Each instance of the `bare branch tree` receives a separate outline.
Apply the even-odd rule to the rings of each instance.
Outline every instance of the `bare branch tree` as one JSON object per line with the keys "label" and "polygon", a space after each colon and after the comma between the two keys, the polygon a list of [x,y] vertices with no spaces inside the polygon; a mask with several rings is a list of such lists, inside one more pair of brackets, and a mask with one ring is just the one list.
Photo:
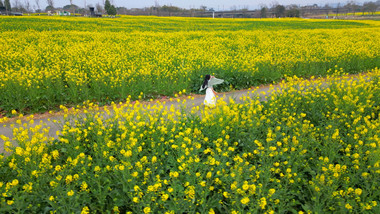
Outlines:
{"label": "bare branch tree", "polygon": [[99,3],[96,4],[96,9],[98,12],[99,13],[103,13],[103,8],[101,4]]}
{"label": "bare branch tree", "polygon": [[276,1],[272,1],[270,4],[270,8],[273,9],[278,5],[280,4]]}
{"label": "bare branch tree", "polygon": [[12,7],[16,9],[16,11],[18,11],[20,4],[19,0],[15,0],[14,3],[14,7]]}
{"label": "bare branch tree", "polygon": [[378,5],[375,4],[377,3],[371,2],[367,2],[363,4],[363,11],[367,11],[369,14],[371,11],[372,15],[377,11]]}
{"label": "bare branch tree", "polygon": [[47,0],[47,3],[49,7],[54,8],[54,0]]}
{"label": "bare branch tree", "polygon": [[360,8],[359,5],[357,5],[355,1],[351,1],[351,5],[354,17],[355,15],[355,14],[358,10]]}
{"label": "bare branch tree", "polygon": [[35,0],[36,6],[37,4],[37,8],[39,11],[40,7],[40,0]]}
{"label": "bare branch tree", "polygon": [[29,0],[24,0],[24,6],[27,12],[30,12],[31,10],[31,6]]}

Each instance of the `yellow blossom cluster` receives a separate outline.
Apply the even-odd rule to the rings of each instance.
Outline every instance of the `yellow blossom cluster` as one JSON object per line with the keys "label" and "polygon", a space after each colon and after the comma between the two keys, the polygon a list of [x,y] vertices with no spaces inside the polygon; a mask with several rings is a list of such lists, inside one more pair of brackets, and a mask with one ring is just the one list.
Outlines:
{"label": "yellow blossom cluster", "polygon": [[296,77],[286,78],[279,88],[270,90],[266,100],[262,100],[255,89],[240,101],[218,99],[217,107],[212,109],[187,106],[187,102],[178,108],[159,102],[149,105],[129,101],[100,110],[97,105],[88,102],[85,107],[88,113],[70,117],[61,123],[62,129],[57,140],[48,138],[42,128],[15,128],[13,140],[20,146],[5,145],[9,155],[0,159],[0,213],[24,212],[39,213],[48,210],[66,212],[165,213],[270,213],[279,212],[320,213],[379,212],[380,160],[379,149],[380,135],[380,69],[375,69],[361,76],[333,75],[324,79],[318,78],[307,81]]}
{"label": "yellow blossom cluster", "polygon": [[172,95],[184,89],[188,92],[198,92],[204,73],[215,73],[228,84],[217,86],[224,90],[239,89],[280,80],[285,76],[299,76],[324,75],[336,65],[351,73],[372,69],[380,64],[380,36],[379,23],[375,21],[345,21],[329,20],[271,19],[264,20],[252,19],[213,19],[134,17],[124,17],[116,19],[92,19],[77,17],[0,17],[0,98],[0,110],[10,116],[12,111],[19,112],[27,112],[46,111],[62,104],[77,104],[89,100],[103,104],[126,99],[130,95],[133,99],[147,99],[164,95]]}

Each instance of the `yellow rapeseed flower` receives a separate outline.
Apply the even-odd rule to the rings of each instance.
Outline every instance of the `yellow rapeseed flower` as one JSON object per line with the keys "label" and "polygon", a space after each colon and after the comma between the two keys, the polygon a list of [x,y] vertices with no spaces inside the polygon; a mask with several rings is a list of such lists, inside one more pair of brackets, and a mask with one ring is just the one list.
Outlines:
{"label": "yellow rapeseed flower", "polygon": [[69,190],[71,191],[67,192],[67,194],[69,197],[74,195],[74,191],[73,190]]}
{"label": "yellow rapeseed flower", "polygon": [[151,212],[151,208],[149,207],[145,207],[143,210],[145,214],[150,213]]}
{"label": "yellow rapeseed flower", "polygon": [[250,200],[248,197],[245,197],[241,199],[241,203],[244,205],[248,204]]}

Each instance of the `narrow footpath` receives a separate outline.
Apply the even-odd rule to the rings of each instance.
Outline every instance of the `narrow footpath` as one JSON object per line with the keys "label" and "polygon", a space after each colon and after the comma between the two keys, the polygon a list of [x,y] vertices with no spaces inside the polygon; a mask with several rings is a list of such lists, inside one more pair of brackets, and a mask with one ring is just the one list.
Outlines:
{"label": "narrow footpath", "polygon": [[[24,120],[23,123],[19,124],[15,121],[20,118],[15,118],[5,123],[0,123],[0,154],[5,152],[4,145],[5,141],[1,137],[2,135],[12,140],[13,138],[13,129],[18,128],[24,124],[28,126],[23,128],[30,128],[40,124],[44,124],[44,127],[49,127],[49,137],[58,138],[57,133],[60,129],[60,122],[64,121],[64,117],[62,112],[58,112],[52,115],[47,113],[34,115],[34,123],[31,125],[26,123],[26,118],[29,116],[25,116],[20,120]],[[235,91],[223,93],[217,93],[218,99],[223,99],[227,102],[231,99],[238,103],[242,102],[241,97],[249,96],[252,97],[259,97],[260,101],[265,101],[272,93],[276,92],[281,91],[280,83],[276,85],[270,85],[262,86],[246,90]],[[141,102],[147,109],[150,106],[155,105],[158,100],[162,103],[165,101],[164,107],[169,110],[171,106],[178,107],[182,105],[181,102],[177,102],[177,98],[171,100],[167,99],[156,100],[149,102]],[[180,97],[179,99],[187,99],[187,106],[199,106],[203,105],[204,95],[191,95],[190,98],[187,96]],[[357,75],[351,75],[347,78],[357,80],[360,75],[366,75],[364,74]],[[328,87],[328,83],[327,85],[326,82],[322,82],[324,87]],[[317,82],[322,79],[316,79],[314,80],[308,80],[312,82],[316,81]],[[104,113],[104,111],[100,109],[101,113]]]}

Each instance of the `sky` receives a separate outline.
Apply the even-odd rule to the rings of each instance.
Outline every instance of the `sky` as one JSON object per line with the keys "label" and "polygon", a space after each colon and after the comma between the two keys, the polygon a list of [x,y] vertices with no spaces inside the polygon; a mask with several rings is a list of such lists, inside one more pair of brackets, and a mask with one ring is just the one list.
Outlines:
{"label": "sky", "polygon": [[[215,10],[229,10],[233,7],[236,7],[236,9],[240,9],[247,8],[251,10],[260,8],[261,5],[271,6],[275,1],[279,4],[286,5],[295,4],[300,6],[316,4],[323,7],[326,3],[332,6],[341,3],[342,5],[346,4],[349,0],[272,0],[268,1],[260,0],[136,0],[110,0],[116,7],[137,8],[142,8],[147,7],[154,6],[157,1],[160,6],[166,5],[170,5],[175,6],[182,8],[188,9],[195,8],[200,8],[201,6],[205,6],[209,9],[212,8]],[[102,5],[105,0],[72,0],[73,4],[84,7],[84,5],[88,5],[95,6],[98,2]],[[41,9],[44,9],[47,5],[47,0],[18,0],[21,2],[29,1],[30,5],[36,5],[35,1],[39,1]],[[66,5],[70,4],[70,0],[54,0],[54,7],[62,7]],[[362,4],[371,0],[353,0],[358,4]],[[11,0],[11,2],[15,0]]]}

